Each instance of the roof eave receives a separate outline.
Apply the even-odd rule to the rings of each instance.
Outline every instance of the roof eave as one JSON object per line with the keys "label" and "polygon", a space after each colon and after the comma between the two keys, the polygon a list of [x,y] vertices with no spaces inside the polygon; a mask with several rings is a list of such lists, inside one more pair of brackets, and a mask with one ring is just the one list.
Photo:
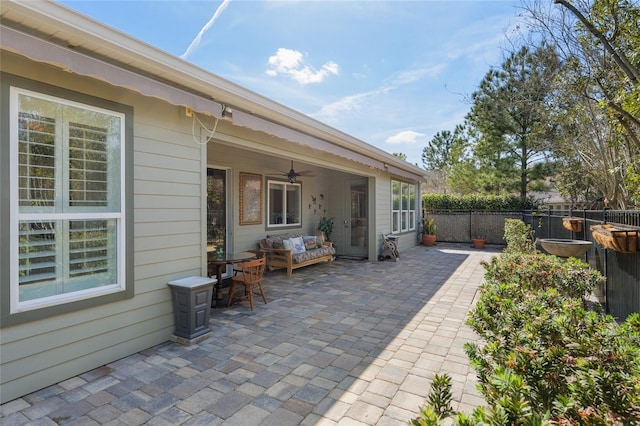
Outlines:
{"label": "roof eave", "polygon": [[85,43],[108,50],[118,52],[118,60],[148,75],[155,75],[165,81],[208,95],[211,99],[236,109],[240,109],[263,118],[328,141],[339,146],[359,152],[422,178],[425,176],[425,171],[361,140],[227,80],[171,54],[123,33],[117,30],[58,3],[50,1],[42,2],[28,2],[16,0],[0,1],[0,10],[3,16],[8,11],[26,16],[22,24],[38,31],[40,27],[56,28],[56,33],[50,31],[48,35],[55,39],[56,34],[69,34],[68,45],[74,45],[74,40],[81,40]]}

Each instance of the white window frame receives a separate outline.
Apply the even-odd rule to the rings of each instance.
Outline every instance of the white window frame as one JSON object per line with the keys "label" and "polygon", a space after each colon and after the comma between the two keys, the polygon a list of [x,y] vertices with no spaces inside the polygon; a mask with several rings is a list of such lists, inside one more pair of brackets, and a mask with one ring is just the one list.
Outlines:
{"label": "white window frame", "polygon": [[[10,145],[10,175],[11,179],[10,204],[11,211],[10,218],[10,314],[18,313],[114,293],[126,290],[126,231],[125,214],[126,210],[125,195],[125,174],[126,114],[119,112],[71,100],[13,86],[10,89],[10,127],[9,131]],[[82,208],[77,211],[59,212],[50,211],[30,212],[20,212],[19,203],[18,176],[19,172],[18,161],[19,150],[18,141],[19,104],[18,100],[21,95],[29,96],[67,106],[116,117],[120,119],[119,137],[120,141],[120,155],[119,160],[120,178],[119,209],[115,211],[107,211],[103,208]],[[23,301],[19,301],[19,222],[30,221],[61,221],[67,224],[74,220],[109,220],[115,223],[116,252],[115,256],[116,272],[115,282],[82,290]],[[63,165],[59,172],[67,171]]]}
{"label": "white window frame", "polygon": [[[267,180],[266,212],[266,220],[267,228],[285,228],[302,227],[302,188],[300,183],[291,183],[286,181],[276,180]],[[287,187],[296,187],[299,195],[298,200],[299,221],[294,223],[287,223],[287,217],[285,213],[283,216],[283,223],[271,223],[271,189],[272,185],[280,185],[284,186],[285,195],[283,198],[283,212],[287,212],[287,199],[286,195]]]}
{"label": "white window frame", "polygon": [[416,195],[417,194],[416,185],[411,183],[391,179],[391,234],[399,234],[416,230],[417,202]]}

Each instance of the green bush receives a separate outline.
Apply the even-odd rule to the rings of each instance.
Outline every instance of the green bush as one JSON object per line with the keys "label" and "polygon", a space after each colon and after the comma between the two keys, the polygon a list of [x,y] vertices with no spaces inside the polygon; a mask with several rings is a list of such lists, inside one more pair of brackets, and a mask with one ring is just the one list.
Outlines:
{"label": "green bush", "polygon": [[535,253],[536,251],[535,243],[533,235],[534,235],[532,228],[521,220],[517,219],[505,219],[504,234],[504,238],[507,244],[505,252],[510,253]]}
{"label": "green bush", "polygon": [[540,208],[540,202],[531,198],[522,199],[518,196],[473,195],[464,195],[464,196],[440,194],[422,194],[422,209],[429,211],[452,210],[460,211],[461,210],[466,211],[470,210],[475,211],[511,211],[534,210]]}
{"label": "green bush", "polygon": [[488,343],[482,347],[468,343],[465,348],[472,364],[477,370],[481,388],[488,403],[495,406],[504,395],[504,389],[496,384],[495,377],[507,373],[520,377],[527,386],[525,401],[539,414],[549,413],[552,420],[567,424],[621,424],[640,420],[640,330],[637,326],[638,315],[620,327],[613,318],[598,311],[587,311],[580,296],[585,295],[603,280],[601,276],[576,259],[571,259],[564,262],[552,255],[506,255],[487,264],[487,274],[481,297],[470,317],[469,324]]}
{"label": "green bush", "polygon": [[442,409],[442,401],[449,401],[443,379],[439,379],[437,391],[432,394],[415,425],[441,425],[448,416],[457,425],[493,424],[498,425],[613,425],[640,424],[640,314],[630,315],[623,324],[618,324],[611,316],[603,314],[600,309],[588,310],[582,298],[604,280],[599,274],[577,259],[562,260],[556,257],[535,253],[504,253],[484,265],[487,271],[479,300],[467,321],[484,344],[467,343],[464,348],[477,372],[479,387],[487,403],[487,407],[478,407],[471,415]]}

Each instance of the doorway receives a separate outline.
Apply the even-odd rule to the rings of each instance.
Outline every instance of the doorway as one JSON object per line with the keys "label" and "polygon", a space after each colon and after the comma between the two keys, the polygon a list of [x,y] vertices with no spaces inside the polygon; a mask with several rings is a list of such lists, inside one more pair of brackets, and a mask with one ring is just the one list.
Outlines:
{"label": "doorway", "polygon": [[343,223],[344,227],[341,252],[345,255],[361,258],[366,258],[368,254],[368,224],[369,220],[368,199],[368,180],[364,178],[345,180],[345,194],[344,217]]}
{"label": "doorway", "polygon": [[222,251],[226,253],[231,250],[229,234],[229,227],[227,226],[228,210],[229,203],[228,202],[228,171],[223,169],[211,168],[207,168],[206,194],[207,206],[207,210],[206,214],[207,220],[207,257],[214,256],[216,252]]}

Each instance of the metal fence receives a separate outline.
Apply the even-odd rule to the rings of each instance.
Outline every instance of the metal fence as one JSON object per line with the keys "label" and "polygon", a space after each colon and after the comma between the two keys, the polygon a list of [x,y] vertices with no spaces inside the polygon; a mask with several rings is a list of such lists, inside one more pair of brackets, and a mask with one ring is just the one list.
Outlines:
{"label": "metal fence", "polygon": [[434,219],[437,229],[436,233],[438,241],[449,242],[471,242],[471,238],[485,238],[488,244],[507,244],[503,238],[504,232],[504,222],[506,218],[523,219],[523,212],[454,211],[437,211],[422,213]]}
{"label": "metal fence", "polygon": [[[631,313],[640,313],[640,251],[629,253],[623,253],[607,249],[598,244],[593,237],[590,226],[608,223],[631,226],[640,228],[640,211],[623,211],[604,209],[606,210],[501,212],[467,211],[463,212],[445,211],[422,212],[434,219],[437,226],[437,240],[445,242],[471,242],[472,238],[485,237],[489,244],[504,245],[504,223],[507,218],[521,219],[532,227],[536,238],[576,239],[590,241],[594,243],[582,259],[593,268],[601,272],[606,278],[605,286],[597,290],[595,294],[608,312],[622,321]],[[575,232],[567,229],[562,225],[565,217],[575,217],[583,219],[584,225],[581,232]]]}

